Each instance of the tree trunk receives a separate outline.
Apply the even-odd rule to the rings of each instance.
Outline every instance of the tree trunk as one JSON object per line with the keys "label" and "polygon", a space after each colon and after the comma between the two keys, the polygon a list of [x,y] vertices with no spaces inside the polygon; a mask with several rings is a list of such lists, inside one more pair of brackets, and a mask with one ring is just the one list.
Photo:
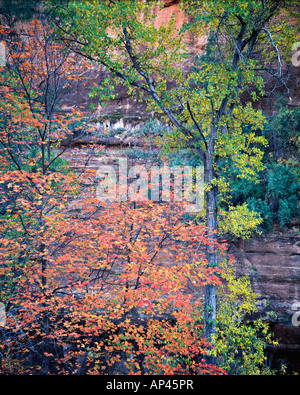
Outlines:
{"label": "tree trunk", "polygon": [[[48,355],[46,354],[50,353],[49,337],[49,327],[50,325],[48,313],[47,311],[43,312],[42,323],[42,330],[44,338],[42,348],[42,374],[46,376],[49,372],[49,366],[50,360]],[[47,268],[47,262],[43,257],[41,258],[42,272],[41,281],[43,289],[43,291],[47,284],[47,279],[44,273]],[[42,243],[39,249],[40,253],[44,254],[45,249],[45,245],[46,244]],[[44,225],[44,221],[40,222]]]}
{"label": "tree trunk", "polygon": [[[217,231],[217,186],[212,185],[211,182],[215,177],[215,173],[213,167],[213,155],[208,153],[207,157],[205,173],[205,185],[210,187],[206,194],[206,225],[208,229],[208,238],[211,243],[207,246],[207,250],[206,252],[209,267],[216,267],[218,264],[218,254],[215,247],[215,242],[217,238],[216,229]],[[204,321],[205,337],[207,341],[212,342],[212,337],[216,331],[216,286],[209,284],[205,286]],[[215,359],[211,356],[206,356],[206,363],[213,363]]]}

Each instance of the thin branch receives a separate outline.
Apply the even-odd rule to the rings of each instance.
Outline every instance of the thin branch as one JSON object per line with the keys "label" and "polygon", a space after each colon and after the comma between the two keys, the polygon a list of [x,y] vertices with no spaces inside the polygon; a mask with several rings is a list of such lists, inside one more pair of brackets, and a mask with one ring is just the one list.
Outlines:
{"label": "thin branch", "polygon": [[[128,54],[131,60],[133,66],[136,70],[146,81],[149,88],[147,91],[158,105],[161,109],[168,117],[174,126],[175,126],[182,131],[184,135],[190,138],[195,142],[195,139],[191,132],[177,119],[172,111],[163,103],[161,99],[158,95],[155,88],[154,83],[146,73],[142,69],[136,57],[133,53],[129,35],[126,28],[123,29],[125,40],[125,46]],[[198,147],[198,151],[202,161],[205,162],[206,155],[204,150],[200,147]]]}
{"label": "thin branch", "polygon": [[[240,59],[244,61],[245,63],[245,59],[244,56],[241,51],[240,43],[236,41],[234,36],[226,21],[225,20],[225,24],[231,36],[237,51]],[[245,23],[242,27],[241,31],[242,33],[245,29],[245,25],[246,27]]]}
{"label": "thin branch", "polygon": [[25,233],[26,234],[30,236],[30,235],[25,225],[22,217],[20,213],[19,216],[19,217],[23,228]]}
{"label": "thin branch", "polygon": [[205,137],[203,134],[203,133],[196,120],[195,119],[194,115],[193,114],[188,100],[187,102],[187,107],[191,117],[201,136],[204,142],[206,149],[206,151],[208,147],[207,144]]}
{"label": "thin branch", "polygon": [[265,28],[261,28],[261,30],[265,31],[269,36],[273,46],[276,51],[278,60],[279,70],[279,78],[283,77],[282,76],[282,64],[280,54],[278,49],[274,42],[271,32],[267,29]]}

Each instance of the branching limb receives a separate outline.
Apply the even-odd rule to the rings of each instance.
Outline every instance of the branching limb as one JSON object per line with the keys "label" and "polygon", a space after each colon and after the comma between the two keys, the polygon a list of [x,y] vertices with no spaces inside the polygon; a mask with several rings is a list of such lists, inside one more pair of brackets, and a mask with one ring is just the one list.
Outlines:
{"label": "branching limb", "polygon": [[[139,62],[138,62],[137,58],[133,53],[130,38],[126,28],[123,29],[125,40],[125,46],[133,66],[138,73],[144,78],[149,88],[147,91],[158,105],[164,113],[170,120],[174,126],[181,130],[184,135],[190,138],[195,142],[196,142],[194,137],[190,131],[176,118],[174,114],[162,101],[158,95],[156,91],[154,83],[146,73],[142,69]],[[205,159],[206,155],[204,150],[200,147],[197,147],[201,159],[205,164]]]}

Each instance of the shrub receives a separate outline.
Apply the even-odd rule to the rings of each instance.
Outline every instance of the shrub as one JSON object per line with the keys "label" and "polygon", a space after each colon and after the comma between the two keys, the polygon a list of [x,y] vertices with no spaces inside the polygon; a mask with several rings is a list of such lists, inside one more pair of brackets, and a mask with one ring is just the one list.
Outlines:
{"label": "shrub", "polygon": [[270,208],[268,204],[265,200],[259,199],[261,198],[257,199],[255,197],[251,197],[247,199],[247,203],[248,207],[250,210],[260,214],[263,220],[263,222],[259,225],[258,230],[265,231],[269,231],[272,229],[274,214],[272,213]]}
{"label": "shrub", "polygon": [[268,176],[268,182],[266,190],[266,199],[269,203],[274,214],[274,218],[276,218],[281,226],[286,226],[292,218],[298,215],[299,209],[298,207],[299,199],[300,186],[294,169],[286,164],[278,163],[271,167]]}

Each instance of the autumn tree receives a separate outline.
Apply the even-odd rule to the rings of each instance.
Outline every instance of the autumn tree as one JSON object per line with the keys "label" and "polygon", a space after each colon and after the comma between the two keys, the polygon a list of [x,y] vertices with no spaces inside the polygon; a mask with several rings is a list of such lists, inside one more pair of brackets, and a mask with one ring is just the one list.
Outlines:
{"label": "autumn tree", "polygon": [[[284,62],[291,46],[292,31],[298,28],[296,17],[293,27],[288,23],[288,16],[296,2],[263,0],[257,1],[222,1],[182,2],[181,5],[189,19],[181,31],[174,34],[174,19],[156,29],[153,22],[158,11],[151,2],[97,0],[93,1],[72,1],[61,12],[61,22],[56,21],[63,42],[76,53],[107,68],[112,77],[101,84],[93,92],[102,99],[111,95],[111,85],[117,80],[122,81],[129,91],[148,101],[150,107],[155,110],[176,128],[174,134],[163,136],[169,148],[190,147],[197,151],[205,170],[206,223],[211,241],[215,240],[218,226],[218,203],[219,191],[227,184],[219,176],[220,158],[230,157],[233,163],[240,171],[240,177],[255,178],[258,170],[262,168],[262,152],[258,146],[266,144],[266,140],[255,135],[255,130],[263,127],[265,119],[261,111],[256,111],[252,105],[264,92],[264,73],[270,75],[284,85]],[[184,76],[178,64],[187,58],[188,54],[182,39],[184,32],[191,32],[196,35],[209,35],[210,56],[200,59],[193,71]],[[227,225],[233,220],[240,223],[236,228],[240,235],[249,234],[259,222],[254,215],[250,223],[243,219],[251,214],[246,204],[236,209],[232,207],[227,217]],[[206,288],[205,327],[208,340],[215,331],[216,309],[216,287],[209,284]],[[218,265],[216,252],[208,244],[207,255],[211,268]],[[176,85],[175,89],[168,89],[170,80]],[[246,134],[243,126],[250,126],[250,131]],[[280,22],[281,29],[278,29],[278,19],[282,15]],[[242,94],[248,98],[242,100]]]}
{"label": "autumn tree", "polygon": [[[67,203],[60,199],[60,208],[45,217],[44,232],[35,234],[36,240],[30,240],[30,249],[26,253],[26,265],[14,264],[13,253],[23,245],[21,240],[2,237],[3,245],[1,252],[1,272],[7,279],[13,267],[18,268],[19,276],[14,292],[9,294],[9,308],[7,312],[7,326],[1,330],[2,340],[0,352],[2,360],[1,372],[5,374],[51,373],[60,374],[203,374],[226,374],[226,370],[218,365],[208,364],[204,359],[210,349],[210,345],[204,337],[203,321],[200,315],[202,288],[208,284],[221,285],[221,277],[226,278],[227,269],[210,267],[205,255],[205,248],[209,242],[204,225],[183,221],[184,210],[180,207],[150,203],[139,203],[133,208],[129,202],[97,205],[95,199],[91,198],[83,206],[80,219],[65,214],[63,205]],[[232,315],[222,314],[221,339],[217,343],[217,359],[230,345],[223,330]],[[254,310],[254,300],[248,290],[245,294],[246,302],[239,308]],[[213,247],[223,256],[225,248],[217,243]],[[228,308],[239,301],[233,292]],[[41,239],[46,247],[42,252],[33,248],[40,245]],[[257,354],[245,349],[245,359]],[[265,359],[259,355],[259,366],[253,366],[260,369]],[[247,337],[240,336],[240,344],[246,344]],[[40,262],[41,257],[48,263],[46,269]]]}
{"label": "autumn tree", "polygon": [[[72,123],[82,119],[81,113],[77,110],[68,115],[58,114],[62,106],[61,99],[68,94],[75,76],[80,79],[80,68],[68,54],[60,48],[43,20],[34,20],[26,31],[19,33],[7,24],[0,26],[1,39],[6,43],[6,66],[1,70],[0,81],[1,99],[0,144],[1,166],[0,200],[1,214],[1,298],[9,313],[12,301],[26,276],[22,270],[39,267],[38,286],[44,289],[47,285],[47,278],[45,274],[50,264],[46,257],[47,245],[46,241],[49,229],[47,223],[50,217],[63,207],[69,196],[76,193],[75,177],[66,167],[66,162],[60,158],[65,150],[57,147],[59,141],[72,135]],[[40,333],[47,334],[49,330],[49,316],[45,309],[40,322]],[[41,347],[46,351],[49,345],[46,339]],[[48,369],[48,362],[46,357],[43,367],[45,373]],[[45,306],[42,301],[40,306]]]}

